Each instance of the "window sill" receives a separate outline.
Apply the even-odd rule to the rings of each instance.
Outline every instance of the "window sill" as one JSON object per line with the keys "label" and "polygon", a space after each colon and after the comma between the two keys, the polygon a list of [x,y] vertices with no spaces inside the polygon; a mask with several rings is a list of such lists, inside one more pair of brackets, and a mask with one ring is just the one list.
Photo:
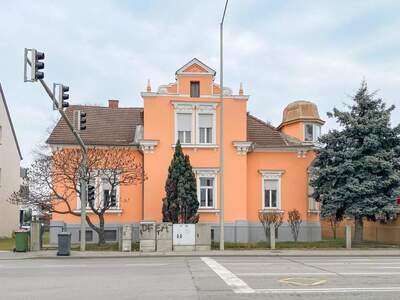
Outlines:
{"label": "window sill", "polygon": [[[105,214],[122,214],[122,209],[109,209],[105,211]],[[94,212],[89,208],[87,208],[86,211],[87,214],[94,214]],[[82,211],[79,209],[77,209],[72,212],[79,213]]]}
{"label": "window sill", "polygon": [[260,209],[259,212],[265,212],[278,213],[282,213],[285,211],[279,208],[262,208],[264,209]]}
{"label": "window sill", "polygon": [[[219,148],[219,145],[215,144],[181,144],[181,147],[184,148],[192,148],[196,149],[198,148],[211,149],[215,149]],[[172,148],[175,148],[176,146],[176,144],[172,144]]]}
{"label": "window sill", "polygon": [[220,209],[212,208],[199,208],[198,211],[200,213],[219,213],[220,211]]}
{"label": "window sill", "polygon": [[320,210],[316,209],[309,209],[308,212],[308,214],[319,214],[320,212]]}

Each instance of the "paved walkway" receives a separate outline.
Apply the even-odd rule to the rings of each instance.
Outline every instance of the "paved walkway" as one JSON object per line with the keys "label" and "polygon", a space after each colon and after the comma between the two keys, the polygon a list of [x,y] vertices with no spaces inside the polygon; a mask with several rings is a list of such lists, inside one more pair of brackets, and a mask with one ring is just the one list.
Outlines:
{"label": "paved walkway", "polygon": [[76,251],[72,251],[70,257],[59,257],[56,255],[57,251],[53,250],[22,253],[16,253],[4,251],[0,253],[0,260],[29,259],[41,258],[45,259],[60,258],[58,259],[79,258],[116,258],[139,257],[217,257],[233,256],[242,257],[270,257],[279,256],[286,257],[290,256],[294,257],[323,256],[329,257],[336,256],[400,256],[400,249],[353,249],[349,250],[345,249],[337,249],[333,250],[327,249],[314,250],[308,249],[301,249],[297,250],[230,250],[220,251],[216,250],[206,251],[180,252],[169,252],[165,253],[157,252],[127,252],[105,251],[88,251],[84,252]]}

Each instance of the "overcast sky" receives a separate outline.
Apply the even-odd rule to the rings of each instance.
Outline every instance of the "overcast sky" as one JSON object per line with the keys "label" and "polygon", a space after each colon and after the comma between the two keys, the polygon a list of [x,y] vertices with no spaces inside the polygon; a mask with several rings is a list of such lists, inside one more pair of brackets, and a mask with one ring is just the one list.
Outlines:
{"label": "overcast sky", "polygon": [[[48,83],[61,82],[70,86],[71,104],[80,103],[106,105],[107,99],[119,99],[122,106],[142,106],[141,93],[150,77],[153,88],[174,81],[174,72],[195,56],[219,72],[219,23],[225,0],[137,1],[14,1],[2,1],[0,9],[0,78],[10,109],[26,166],[32,158],[32,148],[46,139],[48,129],[53,125],[58,116],[40,85],[23,82],[23,48],[32,47],[44,51],[46,55],[45,79]],[[400,123],[400,1],[337,0],[333,1],[230,0],[225,22],[225,83],[236,93],[242,80],[246,94],[251,94],[247,109],[253,114],[277,126],[281,122],[283,108],[290,102],[301,99],[310,100],[318,105],[321,116],[326,119],[326,113],[334,106],[342,108],[359,86],[364,77],[372,90],[379,90],[379,94],[386,102],[397,106],[392,119],[394,124]],[[333,121],[328,121],[324,130],[335,126]]]}

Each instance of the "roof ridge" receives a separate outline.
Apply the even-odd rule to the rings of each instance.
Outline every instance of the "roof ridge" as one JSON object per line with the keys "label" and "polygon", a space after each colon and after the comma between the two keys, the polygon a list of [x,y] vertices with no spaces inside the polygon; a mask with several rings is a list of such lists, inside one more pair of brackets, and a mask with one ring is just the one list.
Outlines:
{"label": "roof ridge", "polygon": [[95,105],[77,104],[73,104],[69,106],[69,108],[76,107],[87,107],[94,108],[111,109],[139,109],[143,110],[145,108],[143,107],[133,107],[135,106],[129,107],[121,107],[113,108],[106,106]]}
{"label": "roof ridge", "polygon": [[259,118],[254,116],[255,115],[251,115],[249,112],[248,115],[257,121],[279,132],[279,130],[275,127],[267,122],[264,121]]}

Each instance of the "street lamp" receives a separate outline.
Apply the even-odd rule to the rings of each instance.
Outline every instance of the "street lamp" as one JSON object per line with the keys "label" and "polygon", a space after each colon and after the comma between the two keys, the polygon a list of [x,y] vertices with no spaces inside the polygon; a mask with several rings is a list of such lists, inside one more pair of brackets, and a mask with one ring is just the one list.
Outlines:
{"label": "street lamp", "polygon": [[229,0],[226,0],[222,18],[220,25],[220,171],[219,175],[220,183],[220,215],[219,213],[220,219],[220,250],[224,250],[224,180],[223,174],[224,172],[224,113],[223,90],[223,25],[226,11]]}

